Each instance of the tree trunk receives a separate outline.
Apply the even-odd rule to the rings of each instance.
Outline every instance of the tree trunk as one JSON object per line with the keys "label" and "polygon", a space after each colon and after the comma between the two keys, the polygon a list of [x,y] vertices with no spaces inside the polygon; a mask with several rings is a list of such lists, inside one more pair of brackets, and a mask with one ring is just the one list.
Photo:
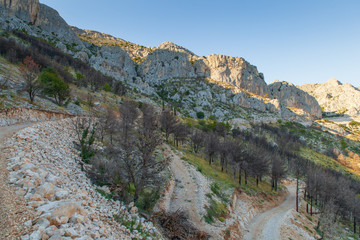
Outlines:
{"label": "tree trunk", "polygon": [[313,213],[312,211],[313,205],[313,198],[314,197],[310,196],[310,213],[311,217]]}
{"label": "tree trunk", "polygon": [[354,233],[356,233],[356,217],[354,217],[353,222],[354,226],[353,230],[354,228]]}
{"label": "tree trunk", "polygon": [[308,205],[310,204],[306,203],[306,212],[309,213],[308,209]]}
{"label": "tree trunk", "polygon": [[297,205],[299,205],[298,201],[299,189],[299,185],[298,187],[299,184],[298,183],[299,181],[297,177],[296,186],[296,211],[299,212],[299,208],[298,210],[299,206]]}
{"label": "tree trunk", "polygon": [[245,185],[247,185],[247,171],[244,171],[245,175]]}
{"label": "tree trunk", "polygon": [[257,175],[256,177],[256,185],[258,186],[259,181],[259,177]]}
{"label": "tree trunk", "polygon": [[242,176],[241,169],[240,167],[239,169],[239,184],[241,185]]}

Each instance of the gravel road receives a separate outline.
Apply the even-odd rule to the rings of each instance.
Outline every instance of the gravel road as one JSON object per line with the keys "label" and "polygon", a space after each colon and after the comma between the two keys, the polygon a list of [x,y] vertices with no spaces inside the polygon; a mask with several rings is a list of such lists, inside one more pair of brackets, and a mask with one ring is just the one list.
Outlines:
{"label": "gravel road", "polygon": [[288,188],[289,194],[284,202],[280,205],[265,212],[261,213],[254,217],[252,221],[248,224],[248,233],[244,237],[245,240],[277,240],[281,239],[280,232],[280,228],[283,222],[284,217],[288,211],[295,207],[296,188],[294,185],[290,185],[286,187]]}
{"label": "gravel road", "polygon": [[30,216],[29,210],[25,205],[24,199],[14,194],[14,188],[7,183],[8,179],[7,161],[4,155],[5,150],[3,144],[3,143],[7,137],[19,130],[25,127],[32,125],[34,123],[25,124],[13,125],[4,127],[0,127],[0,239],[9,239],[9,236],[17,237],[25,232],[23,226],[19,223],[23,221],[24,216]]}

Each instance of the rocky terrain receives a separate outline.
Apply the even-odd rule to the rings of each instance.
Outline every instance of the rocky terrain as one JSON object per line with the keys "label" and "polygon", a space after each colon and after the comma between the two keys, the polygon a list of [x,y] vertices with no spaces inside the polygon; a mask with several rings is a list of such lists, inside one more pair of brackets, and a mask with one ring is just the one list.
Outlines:
{"label": "rocky terrain", "polygon": [[[94,186],[81,169],[79,162],[79,154],[74,148],[73,143],[75,134],[71,132],[71,119],[52,122],[44,122],[21,130],[6,141],[5,146],[9,175],[8,184],[15,189],[16,195],[24,198],[27,211],[32,211],[34,216],[26,215],[17,224],[26,229],[20,239],[135,239],[157,239],[157,230],[152,223],[137,215],[137,208],[132,204],[125,206],[118,201],[108,200],[98,192],[98,187]],[[101,188],[102,192],[108,193],[109,189]],[[121,223],[117,223],[116,219],[121,219]],[[66,128],[70,131],[62,131]],[[22,214],[26,214],[25,210]]]}
{"label": "rocky terrain", "polygon": [[82,41],[88,43],[93,44],[97,46],[109,46],[113,47],[118,46],[125,50],[133,61],[137,63],[141,63],[148,55],[150,53],[156,48],[152,47],[147,47],[129,42],[120,38],[117,38],[108,34],[95,31],[91,30],[80,29],[76,27],[70,27],[78,36]]}
{"label": "rocky terrain", "polygon": [[336,79],[332,78],[327,81],[327,82],[319,84],[306,84],[298,87],[304,91],[308,92],[311,95],[316,98],[325,113],[330,113],[327,115],[331,116],[331,113],[346,114],[351,116],[355,116],[360,114],[360,90],[352,85],[347,83],[343,84]]}

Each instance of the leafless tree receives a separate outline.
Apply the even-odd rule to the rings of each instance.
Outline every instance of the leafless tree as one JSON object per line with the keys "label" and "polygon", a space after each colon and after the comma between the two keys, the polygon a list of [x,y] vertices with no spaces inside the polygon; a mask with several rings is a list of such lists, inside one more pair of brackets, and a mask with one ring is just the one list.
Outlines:
{"label": "leafless tree", "polygon": [[285,178],[285,173],[286,173],[283,161],[279,153],[274,153],[271,158],[272,158],[271,174],[272,186],[272,190],[273,188],[276,192],[278,188],[278,183],[284,176]]}
{"label": "leafless tree", "polygon": [[98,134],[101,141],[103,142],[104,140],[105,135],[108,135],[110,139],[111,145],[113,142],[113,137],[117,130],[117,126],[119,125],[118,118],[115,112],[115,110],[110,107],[107,107],[105,111],[102,115],[98,117],[99,121],[98,128]]}
{"label": "leafless tree", "polygon": [[34,62],[34,60],[29,56],[27,56],[20,65],[20,72],[25,82],[25,89],[27,92],[29,96],[30,101],[33,102],[35,98],[36,95],[40,89],[40,85],[38,77],[39,75],[40,70],[40,66]]}
{"label": "leafless tree", "polygon": [[161,127],[165,133],[166,142],[168,139],[171,133],[173,133],[174,130],[177,124],[177,120],[175,116],[173,114],[170,109],[167,109],[163,110],[161,115],[160,120]]}
{"label": "leafless tree", "polygon": [[131,142],[130,137],[132,136],[131,133],[134,130],[135,126],[135,121],[138,117],[139,116],[139,112],[137,107],[137,103],[133,101],[128,100],[124,100],[124,101],[120,106],[119,111],[120,109],[120,120],[119,129],[121,133],[121,144],[122,144],[124,148],[129,148],[131,144],[129,143]]}
{"label": "leafless tree", "polygon": [[199,130],[195,129],[190,137],[190,141],[191,140],[194,153],[198,153],[200,149],[203,145],[204,141],[204,134]]}
{"label": "leafless tree", "polygon": [[189,135],[189,131],[186,125],[180,122],[175,125],[173,130],[175,145],[178,146],[179,142],[184,142],[188,135]]}
{"label": "leafless tree", "polygon": [[6,71],[3,76],[1,81],[0,82],[0,89],[6,89],[8,86],[8,82],[9,82],[11,78],[9,73],[10,72]]}
{"label": "leafless tree", "polygon": [[214,158],[218,150],[218,146],[219,142],[218,138],[215,134],[215,133],[210,132],[212,133],[208,133],[205,138],[205,150],[207,157],[208,155],[209,165],[213,164]]}

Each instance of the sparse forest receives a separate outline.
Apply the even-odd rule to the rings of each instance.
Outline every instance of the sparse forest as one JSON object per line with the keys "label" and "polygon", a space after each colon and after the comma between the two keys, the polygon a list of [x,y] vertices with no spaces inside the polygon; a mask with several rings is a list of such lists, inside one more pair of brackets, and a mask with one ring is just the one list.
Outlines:
{"label": "sparse forest", "polygon": [[[329,232],[328,216],[332,216],[334,222],[340,219],[352,220],[353,232],[357,232],[359,209],[359,196],[360,190],[358,182],[354,177],[322,166],[302,157],[298,153],[301,148],[307,145],[305,141],[285,127],[278,127],[267,125],[253,125],[253,132],[231,129],[224,124],[214,121],[197,120],[195,125],[175,116],[170,109],[165,108],[161,113],[157,113],[151,105],[125,100],[117,109],[108,109],[106,114],[98,119],[96,126],[97,138],[104,146],[90,161],[95,167],[96,171],[95,177],[98,181],[112,185],[116,189],[120,190],[118,196],[123,200],[132,200],[142,207],[152,205],[159,195],[160,185],[164,180],[162,174],[168,163],[167,159],[158,158],[156,153],[163,141],[176,147],[186,146],[195,154],[199,154],[206,158],[210,166],[219,166],[222,172],[226,173],[242,186],[249,184],[249,177],[258,185],[264,181],[268,181],[273,191],[278,192],[281,180],[290,177],[295,178],[297,185],[296,210],[301,199],[306,199],[308,214],[321,214],[318,228],[320,233],[326,236]],[[304,185],[305,195],[300,197],[300,189]],[[267,137],[270,132],[271,139]],[[145,210],[151,211],[151,207]]]}

